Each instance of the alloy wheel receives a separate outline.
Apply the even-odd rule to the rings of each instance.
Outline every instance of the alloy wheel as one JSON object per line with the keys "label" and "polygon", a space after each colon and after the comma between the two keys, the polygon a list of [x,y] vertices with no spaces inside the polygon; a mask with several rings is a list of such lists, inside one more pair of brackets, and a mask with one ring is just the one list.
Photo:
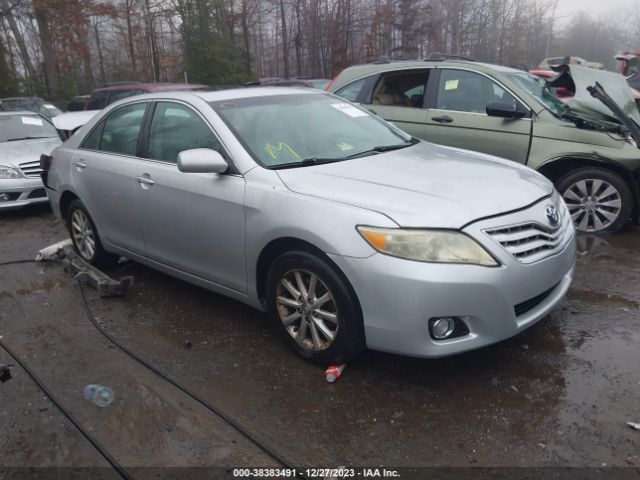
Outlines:
{"label": "alloy wheel", "polygon": [[606,229],[618,219],[622,208],[622,199],[619,191],[607,181],[599,179],[583,179],[572,184],[564,191],[563,196],[575,225],[578,230],[584,232],[596,232]]}
{"label": "alloy wheel", "polygon": [[288,334],[302,347],[308,350],[316,352],[326,350],[333,344],[337,337],[339,327],[337,306],[333,295],[320,278],[311,272],[300,269],[294,269],[285,273],[278,284],[276,292],[276,302],[278,315]]}
{"label": "alloy wheel", "polygon": [[89,261],[95,256],[95,234],[91,223],[85,212],[79,209],[73,211],[71,218],[71,230],[74,242],[80,254],[85,260]]}

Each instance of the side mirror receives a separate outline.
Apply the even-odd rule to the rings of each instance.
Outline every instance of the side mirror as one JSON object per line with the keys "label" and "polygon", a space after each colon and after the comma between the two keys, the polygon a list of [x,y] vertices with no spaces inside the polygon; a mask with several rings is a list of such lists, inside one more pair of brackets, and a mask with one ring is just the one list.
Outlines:
{"label": "side mirror", "polygon": [[225,173],[229,167],[227,163],[220,153],[214,150],[205,148],[198,148],[183,151],[178,154],[177,166],[180,171],[186,173]]}
{"label": "side mirror", "polygon": [[528,112],[523,108],[519,104],[510,102],[490,102],[486,107],[486,112],[488,116],[505,118],[514,119],[522,118],[526,116]]}

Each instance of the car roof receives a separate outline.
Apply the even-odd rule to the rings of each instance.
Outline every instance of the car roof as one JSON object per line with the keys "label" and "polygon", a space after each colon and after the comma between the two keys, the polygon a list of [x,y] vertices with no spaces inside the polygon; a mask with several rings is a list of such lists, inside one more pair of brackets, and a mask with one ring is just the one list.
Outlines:
{"label": "car roof", "polygon": [[203,92],[205,91],[189,92],[189,93],[197,96],[208,102],[244,98],[284,95],[301,94],[306,94],[310,95],[323,94],[321,90],[310,89],[307,87],[278,87],[262,86],[260,87],[252,87],[215,91]]}
{"label": "car roof", "polygon": [[205,88],[207,85],[195,84],[173,83],[144,83],[132,82],[132,83],[113,85],[103,87],[99,87],[92,90],[92,93],[107,91],[112,91],[127,90],[136,88],[151,91],[188,90],[201,88]]}
{"label": "car roof", "polygon": [[27,96],[23,97],[14,97],[0,98],[0,102],[15,101],[27,101],[31,102],[36,101],[40,101],[45,102],[42,98],[34,96]]}
{"label": "car roof", "polygon": [[391,71],[401,69],[426,68],[441,67],[439,68],[450,67],[469,66],[482,71],[490,71],[504,73],[527,73],[522,70],[516,68],[474,61],[458,59],[446,59],[444,60],[400,60],[385,62],[356,65],[348,67],[344,71],[360,70],[359,69],[373,72],[380,71]]}
{"label": "car roof", "polygon": [[25,110],[18,110],[12,111],[8,110],[10,111],[0,111],[0,116],[19,115],[31,115],[42,116],[38,113],[33,111]]}

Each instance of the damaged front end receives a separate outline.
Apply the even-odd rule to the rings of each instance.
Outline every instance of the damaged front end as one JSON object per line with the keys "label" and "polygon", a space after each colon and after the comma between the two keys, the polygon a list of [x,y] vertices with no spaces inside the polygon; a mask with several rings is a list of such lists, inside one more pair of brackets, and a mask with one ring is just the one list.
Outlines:
{"label": "damaged front end", "polygon": [[617,134],[636,147],[640,147],[640,113],[625,78],[621,74],[571,65],[563,65],[553,68],[559,74],[548,82],[549,86],[568,90],[573,96],[566,101],[567,108],[563,113],[563,117],[573,121],[578,128],[592,129]]}

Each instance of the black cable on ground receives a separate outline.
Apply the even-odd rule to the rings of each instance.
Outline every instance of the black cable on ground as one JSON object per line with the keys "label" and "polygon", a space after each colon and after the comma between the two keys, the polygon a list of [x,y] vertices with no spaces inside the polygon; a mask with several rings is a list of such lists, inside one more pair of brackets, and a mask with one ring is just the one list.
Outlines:
{"label": "black cable on ground", "polygon": [[5,266],[18,264],[37,263],[62,263],[61,260],[51,259],[44,259],[40,260],[30,259],[24,259],[20,260],[15,260],[3,262],[0,263],[0,267]]}
{"label": "black cable on ground", "polygon": [[[157,368],[124,345],[100,326],[90,308],[85,295],[83,283],[78,279],[79,288],[81,295],[82,307],[87,317],[96,329],[108,340],[129,356],[177,388],[239,432],[265,453],[285,467],[296,471],[296,477],[303,479],[307,478],[302,472],[298,471],[294,465],[244,427],[231,417]],[[126,472],[98,441],[91,436],[82,426],[78,420],[57,400],[35,374],[0,340],[0,344],[30,376],[62,412],[103,456],[123,478],[127,480],[132,479]],[[31,263],[58,262],[50,259],[45,261],[30,259],[1,262],[0,266]]]}
{"label": "black cable on ground", "polygon": [[[124,469],[94,437],[84,428],[80,422],[52,393],[40,378],[23,362],[21,358],[6,345],[0,336],[0,347],[4,349],[38,386],[52,402],[67,418],[118,473],[124,480],[132,480],[130,476]],[[53,260],[45,260],[23,259],[19,260],[8,261],[0,263],[0,266],[5,266],[18,264],[37,263],[56,263],[59,261]]]}
{"label": "black cable on ground", "polygon": [[[31,378],[52,402],[67,418],[117,472],[124,480],[132,480],[132,478],[124,469],[94,437],[87,431],[76,417],[58,400],[34,372],[27,366],[25,362],[10,349],[0,337],[0,345]],[[15,263],[29,263],[27,262],[12,262]],[[0,265],[6,265],[6,262]]]}
{"label": "black cable on ground", "polygon": [[298,471],[294,465],[240,424],[234,419],[189,389],[178,382],[124,345],[100,326],[89,306],[86,298],[82,282],[78,280],[83,309],[91,323],[101,334],[122,351],[154,373],[173,385],[208,410],[213,413],[248,439],[262,451],[288,469],[296,469],[296,477],[305,479],[306,477],[302,472]]}
{"label": "black cable on ground", "polygon": [[41,261],[32,259],[24,259],[22,260],[16,260],[4,262],[0,263],[0,266],[4,266],[16,264],[35,263],[41,263]]}

